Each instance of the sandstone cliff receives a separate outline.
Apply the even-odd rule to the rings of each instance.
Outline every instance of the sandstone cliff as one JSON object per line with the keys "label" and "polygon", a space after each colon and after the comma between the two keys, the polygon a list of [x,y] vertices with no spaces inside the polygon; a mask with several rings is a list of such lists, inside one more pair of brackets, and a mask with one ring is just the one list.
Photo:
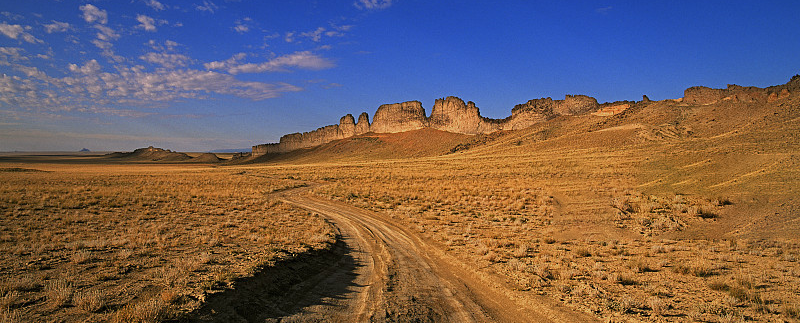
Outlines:
{"label": "sandstone cliff", "polygon": [[370,127],[370,131],[378,133],[395,133],[421,129],[427,125],[426,115],[424,109],[419,101],[409,101],[407,102],[381,105],[377,110],[373,118],[373,121]]}
{"label": "sandstone cliff", "polygon": [[350,113],[341,118],[339,124],[326,126],[310,132],[289,134],[281,137],[279,143],[252,146],[253,157],[274,153],[283,153],[299,149],[317,146],[332,141],[372,132],[379,133],[395,133],[427,128],[463,134],[486,134],[502,130],[522,129],[559,115],[568,115],[581,114],[598,109],[597,101],[593,98],[581,95],[567,95],[564,100],[553,100],[549,98],[531,100],[512,109],[512,116],[501,120],[482,117],[476,105],[472,101],[465,103],[462,99],[452,96],[436,100],[429,118],[419,101],[412,101],[381,105],[377,110],[371,124],[367,112],[360,114],[356,123]]}
{"label": "sandstone cliff", "polygon": [[[452,96],[436,100],[428,118],[420,101],[413,101],[381,105],[377,110],[371,124],[367,112],[360,114],[356,122],[352,115],[348,114],[341,118],[338,125],[330,125],[310,132],[290,134],[281,137],[279,143],[253,146],[252,155],[257,156],[272,153],[282,153],[298,149],[316,146],[332,141],[372,132],[379,133],[394,133],[427,128],[463,134],[486,134],[502,130],[510,130],[523,129],[559,116],[580,115],[591,113],[596,116],[611,116],[621,113],[636,103],[631,101],[622,101],[600,105],[595,98],[583,95],[566,95],[563,100],[554,100],[550,98],[533,99],[525,103],[516,105],[511,112],[511,116],[501,120],[482,117],[478,108],[473,102],[465,102],[459,98]],[[725,89],[715,89],[699,86],[689,88],[684,91],[684,97],[673,101],[696,105],[704,105],[722,101],[741,102],[745,103],[780,100],[787,97],[792,93],[800,92],[800,75],[796,75],[786,84],[764,88],[730,85]],[[641,102],[646,104],[650,101],[645,94]]]}
{"label": "sandstone cliff", "polygon": [[466,134],[482,134],[494,132],[500,130],[500,121],[482,117],[478,109],[473,102],[464,103],[464,101],[459,98],[451,96],[446,98],[436,100],[428,120],[428,126],[431,128],[444,131]]}
{"label": "sandstone cliff", "polygon": [[340,119],[339,128],[340,133],[343,138],[351,137],[356,135],[356,125],[354,117],[349,113]]}
{"label": "sandstone cliff", "polygon": [[684,91],[684,95],[683,102],[688,104],[705,105],[712,104],[717,102],[730,100],[734,102],[763,102],[769,100],[773,100],[785,97],[789,95],[789,90],[785,87],[775,91],[771,91],[770,88],[747,87],[731,84],[729,84],[726,89],[715,89],[702,86],[697,86],[689,88]]}
{"label": "sandstone cliff", "polygon": [[564,100],[554,100],[550,98],[546,98],[530,100],[523,104],[516,105],[512,110],[512,115],[503,122],[502,129],[507,130],[523,129],[552,118],[558,115],[571,115],[582,114],[596,110],[600,107],[599,106],[596,99],[582,95],[566,95]]}
{"label": "sandstone cliff", "polygon": [[365,111],[359,115],[358,121],[355,128],[355,134],[358,135],[362,134],[367,133],[370,131],[370,124],[368,115]]}

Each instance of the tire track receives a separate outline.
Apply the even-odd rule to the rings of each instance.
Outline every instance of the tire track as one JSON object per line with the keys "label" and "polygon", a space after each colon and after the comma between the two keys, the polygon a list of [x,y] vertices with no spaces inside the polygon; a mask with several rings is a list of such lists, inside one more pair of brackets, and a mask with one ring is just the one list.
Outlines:
{"label": "tire track", "polygon": [[304,195],[305,188],[281,192],[280,197],[283,201],[322,215],[335,224],[357,255],[353,255],[361,270],[357,273],[359,288],[354,288],[351,293],[339,295],[340,302],[303,308],[296,314],[281,320],[295,322],[324,321],[353,322],[565,322],[587,322],[598,321],[595,317],[571,311],[537,296],[507,288],[503,282],[486,274],[474,271],[425,240],[416,233],[381,214],[358,208],[342,203]]}

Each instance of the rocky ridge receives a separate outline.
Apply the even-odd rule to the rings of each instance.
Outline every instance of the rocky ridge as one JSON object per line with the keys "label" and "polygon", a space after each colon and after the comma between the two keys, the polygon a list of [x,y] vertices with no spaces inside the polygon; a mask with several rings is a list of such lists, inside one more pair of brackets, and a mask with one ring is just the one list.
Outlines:
{"label": "rocky ridge", "polygon": [[[591,115],[605,117],[620,113],[634,104],[651,102],[645,95],[641,102],[623,101],[599,104],[595,98],[583,95],[566,95],[562,101],[549,98],[534,99],[514,107],[509,117],[502,119],[492,119],[481,116],[478,107],[471,101],[465,103],[462,99],[452,96],[436,100],[428,117],[420,101],[410,101],[399,103],[381,105],[377,110],[371,124],[367,112],[360,113],[357,122],[350,113],[341,118],[338,125],[330,125],[308,132],[283,135],[278,143],[256,145],[252,147],[252,156],[256,157],[267,154],[288,152],[294,150],[317,146],[336,140],[352,137],[370,132],[379,133],[395,133],[428,128],[456,133],[473,135],[494,133],[498,131],[523,129],[559,116]],[[751,103],[758,102],[770,102],[788,97],[790,93],[800,92],[800,75],[795,75],[787,84],[764,88],[729,85],[724,89],[715,89],[702,86],[691,87],[685,90],[683,98],[670,100],[690,105],[706,105],[724,101]]]}

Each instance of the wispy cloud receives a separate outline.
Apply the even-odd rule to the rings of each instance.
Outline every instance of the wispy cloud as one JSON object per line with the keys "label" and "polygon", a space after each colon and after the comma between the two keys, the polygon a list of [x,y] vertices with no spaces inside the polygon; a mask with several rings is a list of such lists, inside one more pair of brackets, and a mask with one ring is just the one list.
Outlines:
{"label": "wispy cloud", "polygon": [[[9,108],[48,111],[66,111],[104,113],[120,116],[122,112],[114,106],[133,106],[146,107],[158,102],[171,102],[182,99],[207,99],[213,94],[229,95],[258,101],[277,97],[286,92],[302,92],[303,88],[282,82],[270,83],[238,80],[233,75],[211,71],[188,69],[173,69],[185,65],[191,60],[182,54],[152,53],[141,56],[141,59],[166,67],[147,72],[142,66],[135,65],[131,67],[119,65],[113,66],[114,72],[106,72],[100,63],[93,59],[81,64],[69,64],[68,68],[71,74],[60,78],[50,76],[37,68],[10,61],[3,64],[26,75],[26,77],[7,75],[0,76],[0,105]],[[20,50],[5,48],[0,53],[7,57],[21,56]]]}
{"label": "wispy cloud", "polygon": [[71,28],[70,24],[66,22],[61,22],[53,20],[51,24],[46,24],[44,25],[45,29],[48,34],[56,32],[65,32]]}
{"label": "wispy cloud", "polygon": [[605,15],[609,13],[613,8],[612,6],[606,6],[608,7],[603,7],[595,9],[595,13],[596,12],[599,14]]}
{"label": "wispy cloud", "polygon": [[192,59],[185,55],[181,54],[161,53],[150,52],[146,54],[139,57],[142,60],[151,63],[159,65],[163,67],[168,68],[184,67],[191,63]]}
{"label": "wispy cloud", "polygon": [[108,20],[108,16],[106,11],[102,10],[95,6],[91,4],[87,4],[79,7],[79,8],[83,13],[83,18],[87,23],[91,23],[96,22],[100,24],[107,24]]}
{"label": "wispy cloud", "polygon": [[309,38],[313,41],[315,42],[319,42],[320,41],[323,34],[325,32],[325,28],[321,27],[320,27],[316,29],[316,30],[308,32],[301,33],[300,36]]}
{"label": "wispy cloud", "polygon": [[217,5],[210,1],[203,1],[203,5],[195,5],[195,9],[199,11],[203,11],[208,12],[213,14],[219,8]]}
{"label": "wispy cloud", "polygon": [[390,7],[392,4],[392,0],[359,0],[353,3],[357,8],[361,9],[374,10],[384,9]]}
{"label": "wispy cloud", "polygon": [[148,0],[144,3],[148,6],[157,11],[165,10],[165,6],[163,4],[156,0]]}
{"label": "wispy cloud", "polygon": [[155,32],[157,29],[155,25],[155,21],[153,18],[143,15],[137,15],[137,16],[136,20],[141,24],[136,27],[146,30],[144,31]]}
{"label": "wispy cloud", "polygon": [[239,20],[235,20],[233,29],[237,32],[241,34],[248,32],[251,28],[250,23],[252,22],[252,18],[248,17]]}
{"label": "wispy cloud", "polygon": [[327,69],[335,66],[335,64],[326,58],[319,56],[309,51],[302,51],[286,55],[277,57],[268,61],[260,63],[248,63],[240,64],[237,59],[231,59],[224,61],[213,62],[205,64],[206,69],[225,70],[231,74],[273,72],[288,71],[288,68],[295,68],[315,70]]}
{"label": "wispy cloud", "polygon": [[26,31],[32,28],[29,26],[16,25],[12,25],[5,23],[0,23],[0,33],[12,39],[21,39],[29,43],[43,43],[43,41],[36,38]]}
{"label": "wispy cloud", "polygon": [[[346,25],[342,26],[332,25],[330,29],[323,27],[319,27],[313,31],[303,32],[298,35],[297,36],[309,39],[314,42],[318,42],[322,41],[323,37],[340,37],[344,36],[346,31],[352,29],[353,25]],[[287,34],[286,41],[289,42],[293,42],[295,34],[296,33],[292,32]]]}

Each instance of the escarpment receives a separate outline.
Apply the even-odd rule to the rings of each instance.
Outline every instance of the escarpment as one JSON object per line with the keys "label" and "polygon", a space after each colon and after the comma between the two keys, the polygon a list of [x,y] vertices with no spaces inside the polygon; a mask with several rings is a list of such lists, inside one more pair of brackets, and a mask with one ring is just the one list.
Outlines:
{"label": "escarpment", "polygon": [[691,87],[685,90],[682,102],[690,104],[703,105],[712,104],[721,101],[726,101],[750,103],[759,102],[771,102],[788,97],[792,93],[800,92],[800,75],[795,75],[785,84],[762,88],[751,86],[746,87],[733,84],[728,84],[726,89],[715,89],[703,86],[697,86]]}
{"label": "escarpment", "polygon": [[288,152],[299,149],[317,146],[329,142],[371,132],[378,133],[395,133],[427,128],[463,134],[486,134],[502,130],[522,129],[560,115],[569,115],[582,114],[597,108],[597,101],[593,98],[581,95],[567,95],[564,100],[554,100],[550,98],[531,100],[512,109],[512,116],[505,119],[492,119],[481,116],[478,108],[474,102],[465,102],[460,98],[452,96],[436,100],[429,118],[420,101],[411,101],[381,105],[377,110],[371,123],[366,112],[360,113],[357,122],[350,113],[341,118],[338,125],[329,125],[310,132],[288,134],[281,137],[278,143],[257,145],[252,147],[252,155],[256,157],[267,154]]}
{"label": "escarpment", "polygon": [[381,105],[377,110],[374,116],[370,127],[370,131],[378,133],[396,133],[420,129],[424,128],[427,124],[426,114],[424,109],[419,101],[409,101],[407,102]]}
{"label": "escarpment", "polygon": [[486,118],[481,116],[479,110],[472,101],[465,103],[462,99],[450,95],[449,97],[436,100],[428,120],[428,126],[431,128],[444,131],[466,134],[482,134],[494,132],[500,130],[500,125],[499,120]]}
{"label": "escarpment", "polygon": [[[607,117],[621,113],[635,104],[648,104],[652,102],[645,95],[641,102],[623,101],[612,103],[599,104],[595,98],[583,95],[566,95],[562,101],[549,98],[534,99],[514,107],[511,111],[511,116],[504,119],[492,119],[481,116],[478,107],[471,101],[465,103],[462,99],[452,96],[435,100],[429,118],[419,101],[412,101],[381,105],[377,110],[371,123],[366,112],[361,113],[356,121],[350,113],[340,119],[339,124],[322,127],[314,131],[284,135],[278,143],[257,145],[251,149],[254,157],[272,153],[283,153],[298,149],[317,146],[336,140],[361,135],[369,132],[380,133],[395,133],[427,128],[470,135],[485,134],[503,130],[514,130],[523,129],[559,116],[593,115],[600,117]],[[751,103],[758,102],[771,102],[788,97],[792,93],[800,92],[800,75],[796,75],[786,84],[764,88],[729,85],[724,89],[716,89],[700,86],[685,89],[683,98],[672,100],[684,105],[706,105],[724,101]]]}

